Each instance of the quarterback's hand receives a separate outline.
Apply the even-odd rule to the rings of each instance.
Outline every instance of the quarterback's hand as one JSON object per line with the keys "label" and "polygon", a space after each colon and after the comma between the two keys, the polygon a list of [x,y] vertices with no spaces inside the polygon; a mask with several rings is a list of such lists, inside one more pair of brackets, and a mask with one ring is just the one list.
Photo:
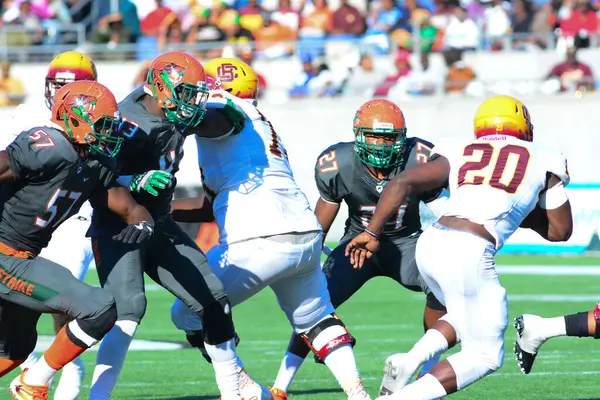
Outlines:
{"label": "quarterback's hand", "polygon": [[355,237],[347,246],[346,249],[345,254],[350,257],[351,264],[352,264],[356,270],[362,268],[366,259],[370,259],[379,248],[379,240],[375,237],[365,232],[363,232]]}
{"label": "quarterback's hand", "polygon": [[127,244],[139,244],[150,239],[153,234],[153,224],[147,221],[143,221],[136,224],[130,224],[125,228],[117,235],[113,236],[113,240],[115,240]]}
{"label": "quarterback's hand", "polygon": [[145,191],[154,196],[158,196],[158,191],[166,188],[171,185],[173,177],[169,172],[158,170],[153,170],[140,174],[133,175],[130,186],[130,190],[140,193],[140,192]]}

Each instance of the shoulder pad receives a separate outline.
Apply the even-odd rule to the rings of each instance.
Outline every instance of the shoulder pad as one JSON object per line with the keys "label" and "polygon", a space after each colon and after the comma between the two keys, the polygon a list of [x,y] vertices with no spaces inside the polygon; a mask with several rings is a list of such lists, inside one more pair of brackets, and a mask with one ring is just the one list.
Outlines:
{"label": "shoulder pad", "polygon": [[340,202],[347,191],[347,188],[350,184],[353,174],[353,168],[354,156],[353,143],[349,142],[343,142],[331,146],[322,152],[317,159],[315,166],[315,179],[322,198],[327,201],[332,202]]}
{"label": "shoulder pad", "polygon": [[406,165],[411,166],[428,162],[433,153],[432,152],[434,145],[430,142],[417,137],[409,137],[406,142],[407,161]]}
{"label": "shoulder pad", "polygon": [[545,160],[543,161],[546,165],[547,171],[555,175],[562,181],[566,187],[570,181],[570,178],[568,170],[567,160],[563,153],[557,150],[551,149],[546,149],[545,154],[546,152]]}

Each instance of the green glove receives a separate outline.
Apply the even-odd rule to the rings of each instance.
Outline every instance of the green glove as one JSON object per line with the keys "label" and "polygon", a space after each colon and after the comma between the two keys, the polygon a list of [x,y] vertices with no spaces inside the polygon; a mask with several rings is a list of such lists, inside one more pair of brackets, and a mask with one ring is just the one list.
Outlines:
{"label": "green glove", "polygon": [[133,175],[129,190],[140,193],[145,191],[154,196],[158,196],[158,191],[166,188],[171,185],[173,177],[169,172],[158,170],[153,170],[140,174]]}
{"label": "green glove", "polygon": [[232,125],[234,129],[234,134],[240,133],[245,126],[246,120],[246,115],[243,110],[228,98],[226,98],[226,105],[222,110],[226,117]]}

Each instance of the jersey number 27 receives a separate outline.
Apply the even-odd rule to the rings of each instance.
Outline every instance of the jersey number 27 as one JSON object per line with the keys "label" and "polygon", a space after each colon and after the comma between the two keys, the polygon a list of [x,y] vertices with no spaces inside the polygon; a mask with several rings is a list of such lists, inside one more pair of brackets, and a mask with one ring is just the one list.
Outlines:
{"label": "jersey number 27", "polygon": [[478,156],[478,159],[465,162],[458,171],[458,187],[466,184],[475,185],[487,184],[494,188],[499,189],[511,194],[515,193],[522,182],[524,178],[530,156],[528,149],[524,147],[512,144],[498,145],[493,145],[490,143],[473,143],[465,147],[463,154],[464,157]]}

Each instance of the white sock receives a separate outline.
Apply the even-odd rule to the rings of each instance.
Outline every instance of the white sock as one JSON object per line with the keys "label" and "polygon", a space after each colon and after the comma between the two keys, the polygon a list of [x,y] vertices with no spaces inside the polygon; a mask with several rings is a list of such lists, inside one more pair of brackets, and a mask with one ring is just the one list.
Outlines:
{"label": "white sock", "polygon": [[96,366],[94,370],[89,400],[108,400],[115,385],[125,360],[128,349],[139,324],[133,321],[123,320],[117,321],[115,325],[104,338],[101,343],[98,352],[96,360]]}
{"label": "white sock", "polygon": [[215,372],[216,381],[221,395],[222,400],[237,400],[241,398],[239,390],[239,383],[238,374],[240,369],[235,349],[235,340],[231,339],[226,342],[216,345],[205,343],[206,350],[212,360],[212,364]]}
{"label": "white sock", "polygon": [[435,400],[447,395],[446,391],[439,381],[431,374],[427,374],[419,379],[403,388],[398,392],[394,393],[394,398],[400,398],[426,400]]}
{"label": "white sock", "polygon": [[298,356],[290,352],[286,352],[283,359],[274,384],[273,387],[282,390],[287,393],[288,389],[296,374],[299,369],[304,361],[304,358]]}
{"label": "white sock", "polygon": [[549,318],[542,318],[543,336],[547,339],[562,336],[566,336],[566,324],[564,316],[559,317]]}
{"label": "white sock", "polygon": [[351,344],[346,344],[334,350],[324,358],[324,362],[333,374],[344,391],[348,390],[356,385],[357,381],[361,380],[359,372],[357,368],[355,358]]}
{"label": "white sock", "polygon": [[42,356],[25,374],[23,379],[25,383],[32,385],[47,385],[52,378],[56,374],[57,370],[55,370],[48,365],[46,361],[45,356]]}
{"label": "white sock", "polygon": [[38,360],[38,358],[36,354],[35,353],[31,353],[28,357],[20,366],[21,370],[28,369],[30,369]]}
{"label": "white sock", "polygon": [[435,329],[429,329],[425,334],[413,347],[409,352],[407,362],[412,371],[416,371],[421,365],[437,356],[439,361],[439,355],[448,349],[448,342],[441,332]]}

